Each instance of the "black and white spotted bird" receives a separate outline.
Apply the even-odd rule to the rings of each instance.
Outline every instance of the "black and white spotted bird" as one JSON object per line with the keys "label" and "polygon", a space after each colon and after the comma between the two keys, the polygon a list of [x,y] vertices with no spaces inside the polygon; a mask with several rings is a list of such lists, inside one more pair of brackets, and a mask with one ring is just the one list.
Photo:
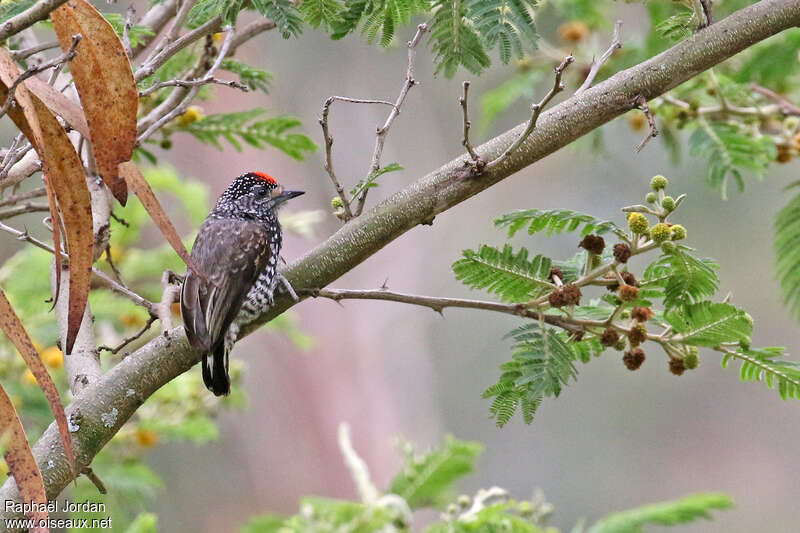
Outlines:
{"label": "black and white spotted bird", "polygon": [[292,295],[291,285],[277,272],[282,242],[282,232],[277,216],[277,209],[288,200],[304,192],[284,190],[270,175],[258,172],[251,172],[237,177],[218,199],[214,208],[202,224],[190,255],[193,264],[184,281],[181,294],[181,313],[189,341],[194,348],[203,352],[202,374],[205,385],[217,396],[230,393],[230,379],[228,373],[228,353],[238,334],[240,325],[248,323],[272,305],[274,292],[281,280]]}

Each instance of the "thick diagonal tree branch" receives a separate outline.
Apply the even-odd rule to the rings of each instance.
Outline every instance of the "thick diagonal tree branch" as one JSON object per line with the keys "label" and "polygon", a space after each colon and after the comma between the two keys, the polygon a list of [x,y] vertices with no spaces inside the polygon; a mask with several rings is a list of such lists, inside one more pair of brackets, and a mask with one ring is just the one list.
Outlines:
{"label": "thick diagonal tree branch", "polygon": [[[628,69],[541,114],[536,128],[511,156],[476,178],[460,179],[461,170],[469,156],[465,154],[420,179],[347,224],[327,240],[290,265],[283,273],[296,289],[324,287],[409,230],[477,194],[633,108],[639,97],[653,99],[759,41],[800,24],[800,0],[763,0],[716,23],[650,60]],[[93,458],[152,393],[175,377],[191,368],[199,359],[199,354],[191,349],[181,327],[158,337],[129,356],[78,395],[67,409],[68,416],[80,415],[80,428],[74,435],[79,470],[90,463]],[[55,428],[51,426],[32,448],[42,471],[49,497],[54,499],[73,479]],[[522,124],[475,149],[483,159],[492,160],[504,153],[526,127]],[[272,311],[244,330],[245,335],[295,304],[288,298],[279,298]],[[19,498],[14,482],[10,478],[0,490],[0,500],[15,500]],[[0,519],[9,517],[8,513],[2,513]]]}

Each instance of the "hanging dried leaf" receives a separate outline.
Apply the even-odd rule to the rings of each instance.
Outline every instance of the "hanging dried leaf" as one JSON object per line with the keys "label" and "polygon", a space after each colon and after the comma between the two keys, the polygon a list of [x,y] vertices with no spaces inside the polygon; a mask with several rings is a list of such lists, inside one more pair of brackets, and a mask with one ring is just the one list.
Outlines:
{"label": "hanging dried leaf", "polygon": [[[82,320],[89,294],[94,241],[93,236],[90,194],[86,182],[82,163],[66,133],[56,118],[42,102],[22,84],[16,88],[14,96],[17,105],[9,109],[9,115],[18,127],[29,139],[40,158],[61,211],[65,229],[70,268],[69,304],[64,354],[70,354]],[[19,70],[6,50],[0,48],[0,99],[7,99],[8,89],[19,76]]]}
{"label": "hanging dried leaf", "polygon": [[77,49],[76,57],[70,62],[70,68],[87,118],[94,155],[101,176],[115,197],[124,205],[127,199],[127,188],[124,180],[118,173],[118,165],[131,159],[136,140],[138,94],[129,60],[122,44],[112,27],[87,0],[70,0],[50,14],[62,49],[66,52],[72,44],[72,35],[81,34],[83,38]]}
{"label": "hanging dried leaf", "polygon": [[60,292],[62,265],[60,234],[60,219],[56,202],[55,194],[46,176],[44,176],[45,186],[48,199],[53,237],[53,248],[55,251],[54,257],[55,263],[55,272],[56,286],[54,291],[53,302],[51,310],[55,308]]}
{"label": "hanging dried leaf", "polygon": [[119,166],[120,175],[124,178],[128,186],[136,195],[159,228],[163,235],[186,264],[191,267],[189,255],[173,224],[159,202],[150,186],[136,165],[132,162],[126,162]]}
{"label": "hanging dried leaf", "polygon": [[22,324],[2,290],[0,288],[0,328],[15,346],[25,361],[29,369],[36,379],[47,399],[55,418],[67,459],[74,472],[75,459],[65,411],[57,389],[38,353]]}
{"label": "hanging dried leaf", "polygon": [[[26,503],[32,503],[36,506],[32,511],[26,514],[26,518],[34,520],[37,525],[40,521],[46,521],[48,517],[46,491],[41,473],[29,445],[21,422],[14,406],[4,389],[0,385],[0,432],[5,449],[4,457],[10,473],[15,479],[22,501]],[[30,531],[36,533],[48,533],[49,529],[43,526],[31,528]]]}
{"label": "hanging dried leaf", "polygon": [[25,81],[25,83],[29,90],[35,95],[54,113],[60,116],[75,130],[79,132],[86,138],[90,138],[90,132],[86,118],[80,105],[69,98],[44,81],[36,77],[32,77]]}

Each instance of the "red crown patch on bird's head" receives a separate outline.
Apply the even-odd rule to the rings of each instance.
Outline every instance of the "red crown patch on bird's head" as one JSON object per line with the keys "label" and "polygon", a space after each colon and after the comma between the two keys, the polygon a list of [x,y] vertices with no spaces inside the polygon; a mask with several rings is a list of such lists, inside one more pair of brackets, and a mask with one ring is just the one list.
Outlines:
{"label": "red crown patch on bird's head", "polygon": [[274,178],[267,174],[262,172],[253,172],[252,174],[264,181],[274,185],[278,183],[276,181]]}

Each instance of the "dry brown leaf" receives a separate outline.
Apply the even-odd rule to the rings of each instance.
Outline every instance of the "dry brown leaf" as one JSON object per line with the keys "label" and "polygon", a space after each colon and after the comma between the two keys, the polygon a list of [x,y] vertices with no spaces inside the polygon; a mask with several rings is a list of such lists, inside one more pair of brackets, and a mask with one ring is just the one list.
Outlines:
{"label": "dry brown leaf", "polygon": [[51,310],[55,308],[60,292],[62,265],[60,235],[60,219],[56,202],[55,194],[46,176],[44,176],[45,185],[51,217],[51,221],[53,237],[53,244],[55,264],[55,273],[56,283]]}
{"label": "dry brown leaf", "polygon": [[165,212],[148,183],[136,165],[132,162],[124,162],[119,167],[120,175],[124,178],[128,186],[137,196],[168,242],[187,265],[191,267],[191,261],[188,253],[174,226]]}
{"label": "dry brown leaf", "polygon": [[62,49],[66,51],[71,46],[73,35],[80,34],[83,38],[77,48],[77,53],[70,66],[87,120],[95,159],[102,178],[115,197],[124,205],[127,199],[127,188],[124,180],[118,173],[118,165],[131,159],[136,140],[138,95],[129,59],[119,38],[111,26],[87,0],[70,0],[50,14]]}
{"label": "dry brown leaf", "polygon": [[[44,171],[55,194],[64,224],[70,264],[69,306],[67,324],[67,332],[64,353],[70,355],[82,320],[89,294],[94,241],[92,227],[91,200],[85,177],[82,163],[66,133],[56,118],[40,100],[22,84],[16,88],[14,96],[17,105],[9,110],[10,117],[32,143],[43,164]],[[10,86],[19,76],[19,70],[6,50],[0,48],[0,99],[5,100]]]}
{"label": "dry brown leaf", "polygon": [[25,361],[29,369],[36,379],[47,399],[55,418],[67,459],[74,472],[75,460],[71,437],[68,428],[67,419],[59,393],[53,381],[25,329],[2,290],[0,288],[0,328],[15,346]]}
{"label": "dry brown leaf", "polygon": [[[9,472],[15,479],[22,501],[28,504],[32,503],[36,506],[30,512],[25,514],[28,519],[36,520],[37,525],[41,520],[45,524],[48,517],[46,491],[41,473],[29,445],[21,422],[14,406],[4,389],[0,385],[0,430],[5,448],[4,458],[8,466]],[[36,533],[48,533],[49,529],[45,526],[31,528],[30,531]]]}
{"label": "dry brown leaf", "polygon": [[44,81],[36,77],[31,77],[24,82],[30,91],[38,97],[51,111],[60,116],[75,130],[79,132],[86,138],[90,138],[90,132],[86,118],[80,105],[69,98]]}

